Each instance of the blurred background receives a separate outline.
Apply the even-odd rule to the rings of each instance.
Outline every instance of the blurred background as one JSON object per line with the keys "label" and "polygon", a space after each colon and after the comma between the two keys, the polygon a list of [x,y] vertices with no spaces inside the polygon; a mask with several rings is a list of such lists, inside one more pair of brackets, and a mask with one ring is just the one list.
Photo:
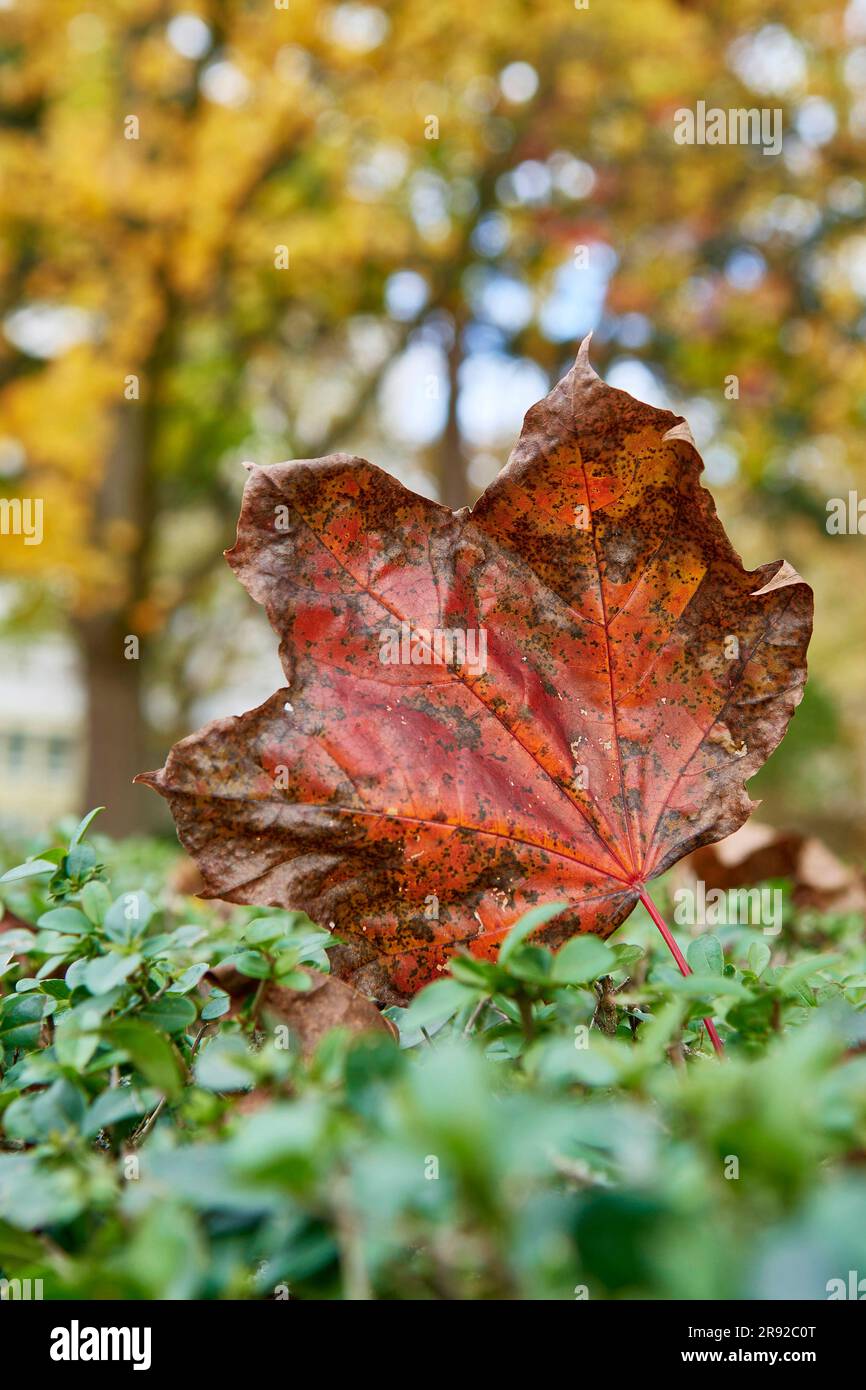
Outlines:
{"label": "blurred background", "polygon": [[[768,821],[820,835],[850,857],[866,850],[866,535],[827,534],[828,503],[866,486],[866,0],[702,0],[397,0],[378,4],[293,0],[0,0],[0,498],[43,499],[44,537],[37,546],[8,526],[0,538],[0,771],[3,828],[31,833],[64,812],[106,803],[105,828],[119,834],[171,826],[160,801],[130,781],[205,719],[244,710],[268,696],[282,678],[268,621],[229,573],[221,554],[232,543],[247,458],[263,464],[344,449],[371,458],[416,490],[456,507],[473,501],[505,462],[526,409],[568,368],[582,335],[593,329],[593,365],[609,382],[688,417],[724,524],[749,568],[784,555],[816,588],[817,610],[808,691],[784,744],[750,788]],[[679,145],[674,138],[676,111],[707,107],[781,110],[783,152],[766,156],[759,145]]]}

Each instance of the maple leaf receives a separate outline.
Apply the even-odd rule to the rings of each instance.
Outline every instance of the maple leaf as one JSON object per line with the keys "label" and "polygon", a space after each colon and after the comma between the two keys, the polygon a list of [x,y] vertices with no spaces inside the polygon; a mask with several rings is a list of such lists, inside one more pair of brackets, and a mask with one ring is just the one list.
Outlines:
{"label": "maple leaf", "polygon": [[456,949],[492,957],[510,926],[530,907],[563,900],[568,908],[534,937],[554,948],[579,931],[609,936],[642,898],[670,939],[646,894],[646,883],[689,851],[731,833],[753,809],[744,785],[778,743],[803,692],[812,592],[785,561],[745,571],[699,481],[702,463],[683,419],[605,385],[589,365],[587,339],[568,375],[530,412],[509,462],[471,511],[455,512],[414,494],[367,461],[341,454],[253,469],[246,485],[236,544],[226,558],[279,634],[287,686],[247,715],[215,722],[174,746],[163,770],[140,777],[168,799],[182,841],[199,865],[211,897],[301,909],[342,937],[334,967],[382,1000],[404,999],[436,975]]}

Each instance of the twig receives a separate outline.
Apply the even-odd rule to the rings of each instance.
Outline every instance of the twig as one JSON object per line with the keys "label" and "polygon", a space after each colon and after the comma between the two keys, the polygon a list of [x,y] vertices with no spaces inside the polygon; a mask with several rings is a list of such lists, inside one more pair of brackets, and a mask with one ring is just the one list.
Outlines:
{"label": "twig", "polygon": [[487,1001],[486,996],[478,1000],[463,1030],[463,1037],[468,1037],[472,1030]]}
{"label": "twig", "polygon": [[137,1147],[141,1145],[149,1133],[166,1104],[166,1098],[164,1095],[160,1100],[155,1108],[142,1124],[132,1137],[132,1144]]}

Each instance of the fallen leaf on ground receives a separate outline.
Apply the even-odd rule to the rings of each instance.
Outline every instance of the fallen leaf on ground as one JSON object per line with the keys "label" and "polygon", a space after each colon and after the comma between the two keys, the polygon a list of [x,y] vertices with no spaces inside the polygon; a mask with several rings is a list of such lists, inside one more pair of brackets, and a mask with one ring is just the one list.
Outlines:
{"label": "fallen leaf on ground", "polygon": [[793,901],[797,907],[840,912],[866,910],[866,887],[862,873],[840,860],[820,839],[794,831],[778,830],[761,822],[750,821],[720,843],[700,848],[681,864],[679,872],[703,881],[708,889],[724,890],[752,886],[773,879],[790,879],[793,889]]}
{"label": "fallen leaf on ground", "polygon": [[[373,1001],[341,979],[306,966],[297,966],[297,970],[306,975],[310,983],[308,990],[289,988],[270,981],[264,984],[258,1004],[258,1017],[269,1029],[283,1023],[298,1039],[304,1057],[311,1056],[323,1035],[335,1028],[342,1028],[353,1034],[382,1031],[395,1039],[398,1035],[396,1029],[381,1013]],[[209,980],[230,995],[232,1000],[231,1013],[237,1013],[241,1005],[257,992],[259,983],[230,966],[218,966],[209,972]]]}

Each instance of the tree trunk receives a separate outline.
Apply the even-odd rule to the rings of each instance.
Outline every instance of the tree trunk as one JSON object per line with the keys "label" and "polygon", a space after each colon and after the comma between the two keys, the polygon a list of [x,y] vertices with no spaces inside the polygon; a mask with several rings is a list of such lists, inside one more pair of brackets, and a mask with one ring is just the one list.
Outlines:
{"label": "tree trunk", "polygon": [[466,458],[463,451],[457,412],[460,366],[462,362],[462,348],[461,344],[462,324],[458,318],[454,325],[454,339],[447,356],[449,398],[446,422],[437,450],[437,472],[439,487],[439,501],[454,511],[469,505],[471,500]]}
{"label": "tree trunk", "polygon": [[83,666],[87,707],[86,723],[87,759],[83,810],[101,805],[107,808],[97,827],[117,837],[153,829],[152,797],[145,788],[132,786],[133,776],[150,768],[147,732],[141,706],[141,661],[126,658],[124,648],[128,630],[120,615],[112,614],[77,623],[76,629]]}
{"label": "tree trunk", "polygon": [[[131,616],[136,604],[145,596],[153,514],[152,483],[149,473],[155,416],[154,381],[145,377],[145,399],[118,404],[114,438],[95,500],[92,539],[96,546],[104,545],[118,522],[127,527],[135,542],[125,553],[114,551],[118,578],[103,592],[99,609],[72,620],[82,663],[87,706],[86,743],[85,810],[98,804],[107,807],[99,827],[116,836],[149,830],[154,823],[152,800],[144,788],[131,786],[135,774],[149,768],[145,714],[142,703],[142,653],[139,649],[139,636]],[[137,640],[127,646],[128,636]]]}

